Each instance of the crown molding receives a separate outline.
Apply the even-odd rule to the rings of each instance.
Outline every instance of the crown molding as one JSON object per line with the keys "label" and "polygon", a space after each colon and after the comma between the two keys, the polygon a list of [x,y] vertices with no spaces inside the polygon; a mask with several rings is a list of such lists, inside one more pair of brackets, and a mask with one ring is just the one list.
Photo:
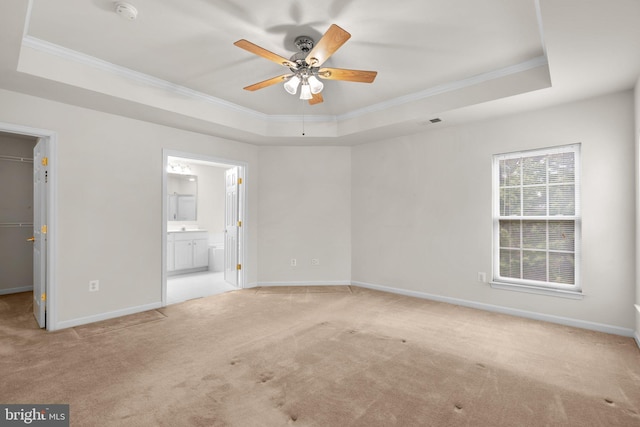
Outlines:
{"label": "crown molding", "polygon": [[442,94],[462,89],[482,83],[537,68],[543,66],[548,66],[548,61],[546,56],[540,56],[521,63],[495,70],[473,76],[465,79],[449,82],[416,92],[389,100],[337,116],[339,121],[343,120],[352,119],[367,114],[384,110],[393,107],[412,102],[418,101]]}
{"label": "crown molding", "polygon": [[298,122],[303,116],[305,121],[319,123],[336,123],[360,117],[405,104],[419,101],[449,92],[455,91],[543,66],[548,66],[548,61],[545,55],[517,64],[477,75],[467,78],[439,85],[407,95],[398,97],[339,115],[269,115],[174,83],[118,65],[29,35],[24,35],[21,45],[74,62],[93,67],[102,71],[183,96],[247,115],[261,121],[277,123]]}
{"label": "crown molding", "polygon": [[132,80],[136,82],[145,84],[190,98],[210,103],[225,108],[247,114],[259,119],[266,120],[269,115],[255,111],[213,96],[143,73],[121,66],[112,63],[47,41],[30,36],[25,36],[22,41],[22,45],[36,50],[98,69],[122,77]]}

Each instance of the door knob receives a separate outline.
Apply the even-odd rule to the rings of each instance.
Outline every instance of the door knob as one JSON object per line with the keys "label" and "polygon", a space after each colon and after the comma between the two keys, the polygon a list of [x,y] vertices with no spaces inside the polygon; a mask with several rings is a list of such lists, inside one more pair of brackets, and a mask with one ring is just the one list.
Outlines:
{"label": "door knob", "polygon": [[33,237],[26,239],[27,242],[35,242],[35,237],[31,236]]}

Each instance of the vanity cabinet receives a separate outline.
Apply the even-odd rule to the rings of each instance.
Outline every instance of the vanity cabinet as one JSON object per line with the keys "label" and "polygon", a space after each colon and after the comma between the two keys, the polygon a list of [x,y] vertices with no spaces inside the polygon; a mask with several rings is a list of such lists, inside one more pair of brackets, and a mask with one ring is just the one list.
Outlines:
{"label": "vanity cabinet", "polygon": [[174,237],[174,233],[167,233],[167,260],[166,267],[168,272],[173,272],[175,269],[175,252]]}
{"label": "vanity cabinet", "polygon": [[179,232],[169,232],[167,244],[167,267],[168,271],[177,272],[181,270],[200,269],[208,267],[208,236],[207,232],[201,231],[183,231]]}

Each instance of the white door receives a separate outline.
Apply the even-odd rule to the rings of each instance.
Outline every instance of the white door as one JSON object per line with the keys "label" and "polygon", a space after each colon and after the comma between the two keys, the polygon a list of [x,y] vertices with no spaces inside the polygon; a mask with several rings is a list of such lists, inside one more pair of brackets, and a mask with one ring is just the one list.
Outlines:
{"label": "white door", "polygon": [[226,191],[225,214],[225,274],[225,281],[235,286],[238,286],[238,277],[240,266],[238,262],[238,258],[239,246],[238,241],[240,224],[239,221],[239,201],[238,192],[239,178],[239,167],[234,167],[226,171]]}
{"label": "white door", "polygon": [[47,202],[46,197],[47,193],[45,187],[48,181],[48,160],[46,156],[46,140],[40,139],[34,148],[34,195],[33,246],[34,250],[33,257],[33,267],[34,271],[33,278],[33,296],[34,300],[33,305],[34,315],[41,329],[45,327],[46,291],[46,269],[47,247],[47,236],[46,213]]}

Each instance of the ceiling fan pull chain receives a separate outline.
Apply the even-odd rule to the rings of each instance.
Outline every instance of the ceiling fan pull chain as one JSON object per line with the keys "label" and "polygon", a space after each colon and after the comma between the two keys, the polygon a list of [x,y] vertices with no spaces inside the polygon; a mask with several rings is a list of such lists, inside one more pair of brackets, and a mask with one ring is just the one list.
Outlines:
{"label": "ceiling fan pull chain", "polygon": [[302,118],[302,136],[305,136],[305,103],[303,100]]}

